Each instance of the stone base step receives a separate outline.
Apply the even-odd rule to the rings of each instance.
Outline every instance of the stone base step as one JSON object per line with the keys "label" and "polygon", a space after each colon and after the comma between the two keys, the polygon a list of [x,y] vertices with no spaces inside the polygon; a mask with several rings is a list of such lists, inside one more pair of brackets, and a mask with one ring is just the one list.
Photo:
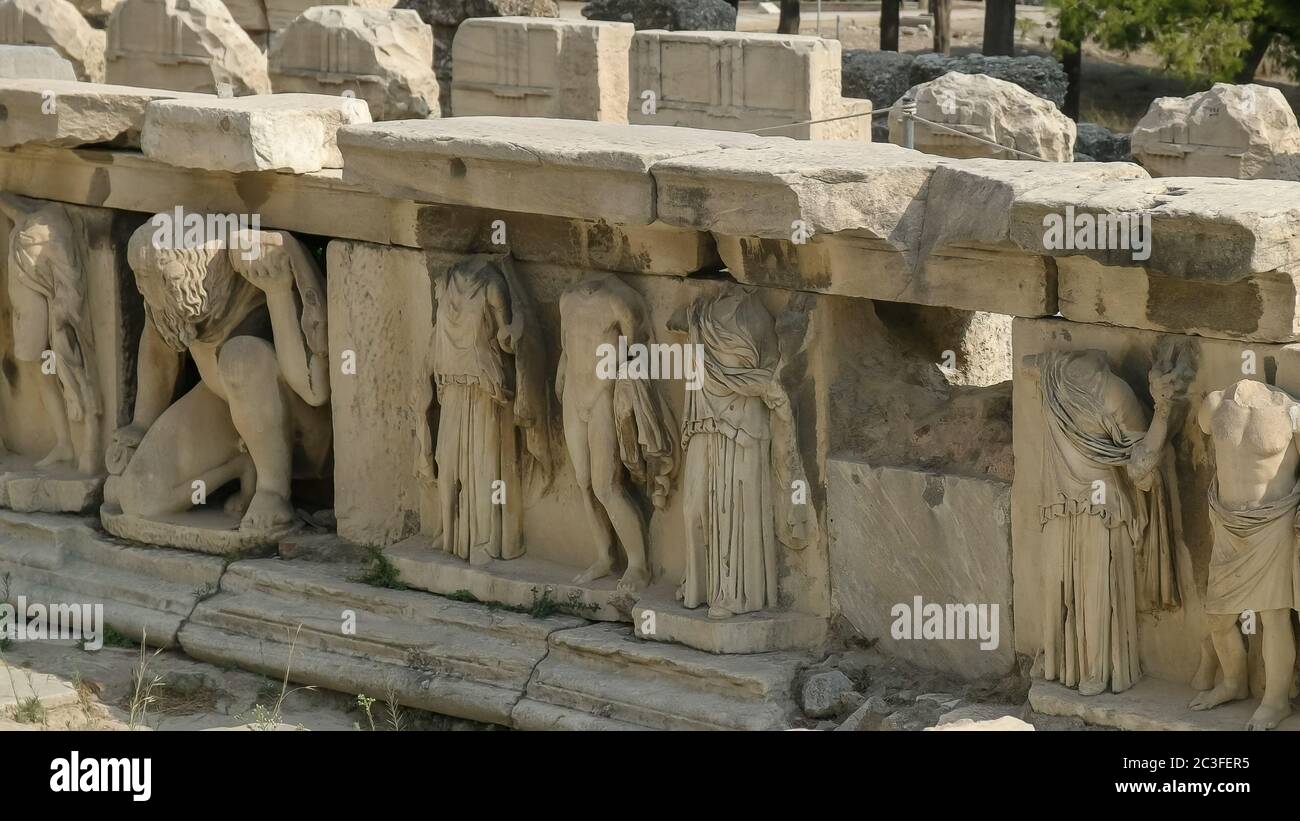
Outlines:
{"label": "stone base step", "polygon": [[633,621],[639,638],[670,643],[675,643],[717,654],[748,654],[787,650],[815,650],[826,640],[828,620],[807,614],[782,610],[763,611],[738,615],[723,619],[710,619],[707,606],[687,609],[673,597],[673,591],[660,588],[651,589],[638,601],[633,611]]}
{"label": "stone base step", "polygon": [[188,617],[200,597],[215,592],[223,571],[222,560],[173,550],[128,545],[95,529],[94,520],[37,513],[28,514],[0,510],[0,579],[8,576],[8,597],[11,602],[21,595],[30,603],[57,604],[103,604],[105,623],[135,641],[146,640],[150,646],[173,647],[180,624]]}
{"label": "stone base step", "polygon": [[[1259,703],[1256,697],[1223,705],[1207,711],[1193,711],[1187,706],[1197,693],[1190,686],[1147,677],[1123,693],[1105,693],[1089,697],[1055,682],[1036,679],[1031,684],[1029,702],[1032,709],[1040,714],[1080,718],[1090,724],[1127,730],[1243,730]],[[1280,723],[1278,730],[1300,730],[1300,711]]]}
{"label": "stone base step", "polygon": [[289,669],[291,681],[384,699],[390,689],[401,704],[467,719],[509,725],[511,713],[534,669],[547,652],[547,635],[586,623],[566,615],[538,619],[477,604],[453,601],[419,592],[378,588],[352,580],[355,567],[309,562],[258,559],[232,563],[223,579],[220,594],[201,603],[180,633],[180,644],[187,653],[201,660],[253,670],[278,679]]}
{"label": "stone base step", "polygon": [[655,729],[726,730],[771,730],[791,727],[795,713],[793,680],[809,658],[794,653],[769,653],[745,655],[717,655],[690,648],[637,639],[628,625],[596,624],[550,635],[550,651],[537,667],[524,699],[514,710],[514,726],[526,729],[599,729],[633,726]]}

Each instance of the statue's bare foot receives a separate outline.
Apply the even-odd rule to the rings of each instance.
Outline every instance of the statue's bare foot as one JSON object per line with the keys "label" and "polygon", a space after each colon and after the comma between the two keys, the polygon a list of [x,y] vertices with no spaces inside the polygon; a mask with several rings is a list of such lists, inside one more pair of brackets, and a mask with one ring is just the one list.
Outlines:
{"label": "statue's bare foot", "polygon": [[620,591],[635,594],[642,592],[649,585],[650,575],[646,567],[628,567],[617,586]]}
{"label": "statue's bare foot", "polygon": [[56,445],[56,447],[45,457],[36,463],[35,467],[40,468],[44,468],[64,463],[71,463],[75,461],[75,455],[70,445]]}
{"label": "statue's bare foot", "polygon": [[1189,706],[1192,710],[1199,711],[1209,710],[1222,704],[1237,700],[1241,700],[1249,697],[1249,687],[1247,682],[1235,687],[1230,686],[1226,681],[1211,689],[1200,693],[1190,702]]}
{"label": "statue's bare foot", "polygon": [[241,521],[240,530],[268,531],[277,529],[292,523],[294,519],[294,511],[286,498],[277,493],[267,490],[258,490],[253,496]]}
{"label": "statue's bare foot", "polygon": [[1274,729],[1291,714],[1292,710],[1288,701],[1278,705],[1272,705],[1262,702],[1246,725],[1246,730],[1269,730]]}
{"label": "statue's bare foot", "polygon": [[684,582],[676,588],[674,595],[675,599],[680,602],[684,604],[685,598],[685,584]]}
{"label": "statue's bare foot", "polygon": [[579,584],[585,584],[590,582],[610,575],[612,568],[612,562],[610,558],[605,557],[598,560],[579,576],[575,578],[574,583]]}
{"label": "statue's bare foot", "polygon": [[710,619],[717,619],[719,620],[733,617],[735,613],[726,608],[718,606],[710,606],[707,614]]}

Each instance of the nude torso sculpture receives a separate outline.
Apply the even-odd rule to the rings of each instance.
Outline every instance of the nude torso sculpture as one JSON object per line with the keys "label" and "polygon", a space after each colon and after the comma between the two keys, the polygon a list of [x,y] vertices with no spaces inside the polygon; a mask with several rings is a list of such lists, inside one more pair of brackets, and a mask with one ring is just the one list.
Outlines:
{"label": "nude torso sculpture", "polygon": [[1289,698],[1294,676],[1295,651],[1291,612],[1297,603],[1297,556],[1294,528],[1300,492],[1297,482],[1300,454],[1297,444],[1295,416],[1300,404],[1285,392],[1254,380],[1242,380],[1224,390],[1209,393],[1200,407],[1199,425],[1214,441],[1216,479],[1210,490],[1210,517],[1215,533],[1207,587],[1206,609],[1210,619],[1214,652],[1223,672],[1223,680],[1214,687],[1212,668],[1203,684],[1209,687],[1191,702],[1192,709],[1203,710],[1250,696],[1245,647],[1237,627],[1238,618],[1248,610],[1260,614],[1266,682],[1263,700],[1248,723],[1246,729],[1272,729],[1291,713]]}

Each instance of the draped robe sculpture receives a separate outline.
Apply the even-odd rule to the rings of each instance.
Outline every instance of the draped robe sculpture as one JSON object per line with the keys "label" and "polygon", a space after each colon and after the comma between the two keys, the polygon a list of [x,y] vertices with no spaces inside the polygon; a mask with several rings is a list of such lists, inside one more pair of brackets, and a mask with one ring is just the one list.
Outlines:
{"label": "draped robe sculpture", "polygon": [[1151,423],[1130,386],[1110,370],[1104,352],[1092,350],[1040,354],[1026,359],[1039,383],[1047,425],[1042,472],[1040,508],[1045,591],[1043,676],[1090,695],[1127,690],[1141,678],[1137,625],[1137,612],[1178,607],[1179,597],[1174,566],[1173,526],[1168,489],[1173,474],[1167,463],[1167,443],[1172,416],[1191,377],[1190,355],[1167,348],[1151,371],[1149,382],[1156,406]]}
{"label": "draped robe sculpture", "polygon": [[550,478],[549,411],[545,379],[544,339],[539,332],[533,306],[508,256],[476,255],[456,263],[434,281],[437,306],[433,336],[416,405],[424,411],[434,398],[429,384],[436,385],[438,424],[435,444],[426,425],[419,426],[420,474],[436,483],[442,523],[441,549],[476,564],[522,556],[521,518],[526,483],[544,489]]}
{"label": "draped robe sculpture", "polygon": [[806,482],[789,399],[778,378],[782,365],[773,318],[752,289],[731,288],[696,301],[675,316],[668,326],[688,333],[690,343],[701,348],[705,375],[700,390],[686,390],[682,437],[685,460],[683,484],[687,531],[687,559],[685,576],[677,595],[689,609],[707,604],[709,617],[721,619],[778,605],[777,544],[800,550],[816,537],[816,519],[810,504],[796,502],[797,482]]}

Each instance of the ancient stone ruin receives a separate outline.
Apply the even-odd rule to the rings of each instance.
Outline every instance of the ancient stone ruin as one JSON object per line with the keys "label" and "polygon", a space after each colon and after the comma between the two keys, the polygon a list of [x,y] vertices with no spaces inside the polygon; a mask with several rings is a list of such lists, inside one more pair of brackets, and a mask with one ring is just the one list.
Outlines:
{"label": "ancient stone ruin", "polygon": [[[991,76],[952,72],[912,88],[914,149],[869,141],[870,104],[841,98],[839,44],[817,38],[719,32],[638,31],[625,24],[511,17],[455,20],[454,117],[437,117],[429,32],[403,11],[316,7],[286,24],[269,61],[213,0],[122,0],[109,20],[108,84],[44,77],[49,54],[0,56],[29,77],[0,76],[0,576],[6,598],[103,604],[106,623],[123,636],[216,665],[462,719],[521,729],[845,729],[1018,722],[943,693],[916,693],[905,710],[864,696],[865,654],[972,683],[1015,682],[1035,713],[1120,728],[1295,728],[1293,612],[1300,597],[1295,547],[1300,399],[1300,188],[1288,181],[1200,176],[1159,179],[1133,162],[1072,163],[1075,129],[1050,102]],[[1172,135],[1170,145],[1246,145]]]}

